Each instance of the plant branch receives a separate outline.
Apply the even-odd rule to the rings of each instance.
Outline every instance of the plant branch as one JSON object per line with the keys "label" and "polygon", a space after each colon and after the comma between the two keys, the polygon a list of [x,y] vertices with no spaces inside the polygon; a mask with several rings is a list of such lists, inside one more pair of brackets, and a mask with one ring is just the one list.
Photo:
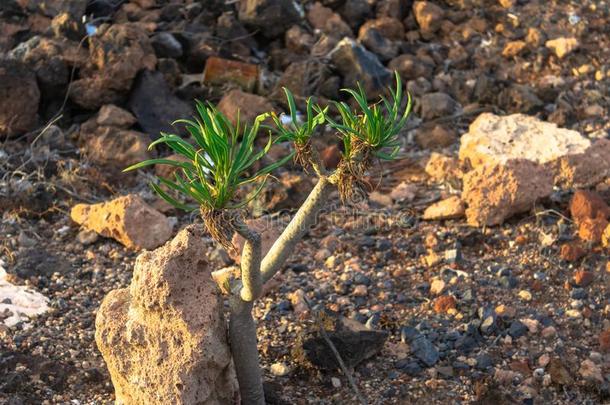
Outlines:
{"label": "plant branch", "polygon": [[235,226],[236,232],[244,238],[245,242],[241,255],[241,274],[242,286],[240,290],[240,296],[243,301],[250,302],[255,300],[261,296],[262,292],[261,261],[261,239],[260,234],[247,227],[247,225],[241,221],[238,221]]}
{"label": "plant branch", "polygon": [[288,257],[293,252],[297,244],[316,221],[319,212],[327,202],[332,190],[333,178],[325,176],[319,178],[318,182],[296,214],[272,246],[262,261],[261,266],[262,279],[263,283],[267,282],[277,273]]}

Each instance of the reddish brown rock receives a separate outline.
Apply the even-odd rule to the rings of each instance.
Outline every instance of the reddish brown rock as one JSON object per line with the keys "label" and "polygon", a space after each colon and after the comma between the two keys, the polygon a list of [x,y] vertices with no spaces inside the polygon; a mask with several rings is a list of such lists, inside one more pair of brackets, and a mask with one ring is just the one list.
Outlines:
{"label": "reddish brown rock", "polygon": [[599,338],[598,338],[600,346],[600,350],[603,352],[610,352],[610,329],[606,329],[608,330],[603,331],[599,334]]}
{"label": "reddish brown rock", "polygon": [[585,255],[586,251],[581,247],[579,243],[573,242],[569,242],[571,243],[566,243],[561,246],[560,251],[560,255],[561,259],[566,261],[573,262],[577,261]]}
{"label": "reddish brown rock", "polygon": [[111,126],[119,128],[129,128],[137,122],[136,118],[128,111],[125,110],[112,104],[108,104],[101,107],[98,113],[96,120],[97,124],[101,126]]}
{"label": "reddish brown rock", "polygon": [[416,1],[413,5],[413,13],[418,24],[419,24],[420,28],[423,33],[435,33],[440,27],[444,17],[444,10],[432,2],[428,1]]}
{"label": "reddish brown rock", "polygon": [[92,230],[105,237],[111,237],[129,248],[136,249],[154,249],[168,240],[172,234],[172,226],[170,222],[165,216],[148,205],[138,195],[128,195],[106,202],[92,205],[84,204],[78,204],[72,208],[70,215],[73,221],[87,229]]}
{"label": "reddish brown rock", "polygon": [[458,138],[456,132],[442,125],[435,125],[431,127],[423,126],[418,129],[415,134],[415,141],[420,147],[425,149],[444,148],[450,146],[456,142]]}
{"label": "reddish brown rock", "polygon": [[17,61],[2,59],[0,62],[0,138],[9,137],[20,135],[34,129],[37,123],[37,118],[38,106],[40,99],[40,93],[37,82],[36,76],[28,67],[28,66]]}
{"label": "reddish brown rock", "polygon": [[570,202],[570,212],[572,217],[577,224],[588,218],[591,219],[596,218],[599,216],[606,218],[610,217],[610,208],[602,198],[600,195],[594,192],[585,190],[577,190],[574,194]]}
{"label": "reddish brown rock", "polygon": [[495,225],[503,223],[505,219],[515,214],[530,210],[538,200],[549,195],[552,191],[552,177],[550,173],[539,165],[527,160],[510,160],[506,164],[482,165],[467,173],[464,178],[464,184],[462,197],[468,207],[466,211],[467,220],[470,225],[476,226]]}
{"label": "reddish brown rock", "polygon": [[246,91],[253,91],[258,80],[259,69],[257,65],[238,61],[225,59],[218,57],[211,57],[207,59],[203,75],[203,83],[207,85],[221,86],[228,83],[232,83],[237,85]]}
{"label": "reddish brown rock", "polygon": [[117,403],[128,405],[143,404],[199,404],[203,405],[234,404],[239,402],[238,388],[227,338],[226,324],[223,315],[224,300],[211,276],[211,269],[204,253],[207,249],[202,230],[195,226],[190,226],[181,232],[170,242],[152,252],[145,252],[137,257],[130,288],[111,291],[102,302],[96,318],[96,343],[107,365],[114,386]]}
{"label": "reddish brown rock", "polygon": [[581,287],[585,287],[591,284],[594,280],[594,273],[593,273],[589,271],[582,270],[578,270],[574,275],[574,280],[575,284]]}
{"label": "reddish brown rock", "polygon": [[609,224],[608,220],[600,216],[592,219],[586,218],[580,222],[578,230],[578,234],[580,238],[584,241],[594,243],[594,244],[602,242],[602,236],[606,228]]}
{"label": "reddish brown rock", "polygon": [[120,129],[112,127],[103,126],[97,127],[93,133],[88,133],[85,137],[81,132],[81,137],[84,138],[84,142],[83,153],[92,161],[101,165],[112,167],[118,170],[122,170],[131,165],[150,158],[148,147],[150,140],[145,134],[135,131]]}
{"label": "reddish brown rock", "polygon": [[81,79],[74,81],[70,89],[70,96],[72,100],[82,107],[88,109],[94,109],[103,105],[117,102],[129,91],[138,72],[143,69],[154,70],[157,60],[147,33],[138,24],[132,23],[99,26],[97,34],[89,38],[89,58],[85,66],[80,72]]}
{"label": "reddish brown rock", "polygon": [[220,101],[218,105],[218,110],[222,112],[235,125],[239,116],[240,125],[246,124],[250,127],[258,115],[268,112],[270,112],[274,109],[272,104],[264,97],[249,93],[244,92],[238,89],[234,89],[225,94]]}
{"label": "reddish brown rock", "polygon": [[368,20],[361,26],[359,32],[359,36],[362,36],[362,33],[370,29],[373,29],[377,31],[385,38],[392,40],[403,40],[405,32],[404,31],[404,27],[400,20],[395,18],[387,17],[380,17],[380,18]]}
{"label": "reddish brown rock", "polygon": [[333,144],[323,149],[321,153],[321,157],[322,161],[327,169],[335,169],[338,165],[341,159],[341,151],[337,145]]}
{"label": "reddish brown rock", "polygon": [[340,38],[347,36],[352,37],[353,33],[349,25],[342,19],[340,15],[334,12],[329,8],[324,6],[319,2],[315,2],[309,9],[307,13],[307,19],[313,27],[320,30],[328,35],[334,36]]}
{"label": "reddish brown rock", "polygon": [[437,298],[434,302],[434,308],[435,312],[440,313],[445,313],[452,309],[456,309],[456,299],[452,296],[448,295],[444,295]]}

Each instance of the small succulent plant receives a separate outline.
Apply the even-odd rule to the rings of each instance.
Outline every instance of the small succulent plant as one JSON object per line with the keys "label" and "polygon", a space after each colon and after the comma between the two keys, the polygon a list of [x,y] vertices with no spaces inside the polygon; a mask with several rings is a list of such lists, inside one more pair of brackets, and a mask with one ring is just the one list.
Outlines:
{"label": "small succulent plant", "polygon": [[[151,148],[163,143],[185,160],[181,161],[166,159],[150,159],[131,166],[125,170],[133,170],[156,164],[170,165],[176,168],[174,179],[161,178],[150,186],[166,201],[179,208],[189,210],[199,208],[207,228],[213,238],[228,249],[232,249],[231,236],[235,231],[245,239],[237,280],[232,277],[235,271],[225,272],[229,276],[215,278],[223,290],[229,294],[230,313],[229,326],[229,338],[243,403],[252,404],[265,404],[256,341],[256,328],[251,314],[254,301],[262,295],[262,286],[277,273],[303,237],[329,199],[332,190],[337,186],[344,201],[351,194],[375,160],[392,160],[398,157],[400,146],[399,135],[407,120],[411,109],[411,97],[404,104],[401,78],[396,73],[396,89],[389,89],[390,99],[383,97],[375,104],[369,105],[363,88],[359,85],[357,90],[347,89],[342,90],[353,98],[357,107],[354,111],[346,102],[332,102],[338,111],[338,120],[331,118],[328,106],[323,108],[313,102],[312,98],[307,99],[304,120],[299,119],[294,97],[288,89],[284,89],[289,107],[289,118],[287,124],[276,113],[267,113],[257,116],[252,124],[241,124],[238,119],[235,125],[212,104],[196,103],[197,116],[190,120],[184,119],[175,122],[184,125],[192,138],[192,144],[176,135],[166,134],[151,144]],[[317,184],[266,255],[262,257],[260,235],[246,225],[240,212],[261,190],[267,177],[275,170],[293,158],[305,168],[312,167],[318,178]],[[330,173],[324,168],[312,143],[317,129],[327,123],[342,139],[344,149],[339,167]],[[261,168],[255,169],[274,143],[291,142],[293,151],[275,162]],[[244,186],[259,181],[258,187],[249,196],[238,199],[238,190]],[[268,131],[269,139],[258,152],[255,147],[257,137],[262,130]],[[185,203],[171,195],[169,189],[193,201],[195,205]],[[271,128],[264,123],[269,119],[274,124]]]}

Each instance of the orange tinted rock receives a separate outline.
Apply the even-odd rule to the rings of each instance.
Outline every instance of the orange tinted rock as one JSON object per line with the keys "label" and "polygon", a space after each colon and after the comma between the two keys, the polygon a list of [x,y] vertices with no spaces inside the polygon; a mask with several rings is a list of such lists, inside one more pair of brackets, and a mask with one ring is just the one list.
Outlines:
{"label": "orange tinted rock", "polygon": [[515,214],[527,211],[540,199],[550,195],[553,185],[552,174],[542,166],[528,160],[522,160],[512,159],[503,164],[487,165],[481,165],[464,175],[464,184],[462,198],[467,203],[466,215],[468,224],[474,226],[488,226],[501,224],[506,219]]}
{"label": "orange tinted rock", "polygon": [[213,85],[220,86],[230,82],[236,84],[246,91],[252,91],[254,88],[258,79],[258,66],[253,64],[233,60],[225,59],[218,57],[211,57],[207,59],[203,75],[203,83],[207,85]]}
{"label": "orange tinted rock", "polygon": [[95,327],[95,340],[109,371],[114,386],[117,404],[233,404],[238,396],[238,387],[227,337],[226,323],[223,314],[224,300],[211,276],[212,266],[207,262],[205,253],[209,246],[200,227],[191,225],[179,233],[174,239],[158,249],[140,254],[137,258],[130,287],[112,291],[105,297],[97,313]]}
{"label": "orange tinted rock", "polygon": [[602,217],[598,217],[593,219],[587,218],[582,221],[579,226],[578,233],[579,237],[584,241],[593,243],[597,243],[601,242],[603,233],[608,225],[608,221]]}
{"label": "orange tinted rock", "polygon": [[432,2],[426,1],[418,1],[413,4],[413,13],[418,24],[423,33],[432,33],[438,30],[440,27],[444,17],[444,10]]}
{"label": "orange tinted rock", "polygon": [[425,172],[435,181],[439,182],[456,178],[462,178],[463,174],[458,159],[454,157],[447,156],[437,153],[432,153],[425,167]]}
{"label": "orange tinted rock", "polygon": [[338,165],[340,161],[341,157],[341,151],[337,145],[330,145],[322,150],[321,154],[321,158],[324,164],[327,169],[335,169]]}
{"label": "orange tinted rock", "polygon": [[440,313],[445,313],[451,309],[455,309],[456,307],[456,299],[452,296],[446,295],[437,298],[434,303],[434,308],[435,312]]}
{"label": "orange tinted rock", "polygon": [[605,248],[610,248],[610,223],[605,229],[602,235],[602,246],[607,247]]}
{"label": "orange tinted rock", "polygon": [[507,58],[513,57],[519,54],[525,49],[527,45],[526,42],[519,40],[515,41],[512,41],[507,43],[504,48],[502,52],[502,55]]}
{"label": "orange tinted rock", "polygon": [[566,243],[562,245],[560,251],[560,255],[561,259],[566,261],[573,262],[578,260],[584,256],[586,252],[579,244],[574,242],[569,242],[571,243]]}
{"label": "orange tinted rock", "polygon": [[423,214],[423,219],[428,220],[439,220],[460,218],[464,216],[465,210],[464,202],[457,196],[453,196],[435,203],[426,208]]}
{"label": "orange tinted rock", "polygon": [[94,231],[103,236],[113,238],[129,248],[136,249],[153,249],[164,243],[172,236],[173,228],[168,218],[147,204],[138,195],[126,195],[107,202],[92,205],[84,204],[78,204],[72,208],[70,215],[72,220],[86,228]]}
{"label": "orange tinted rock", "polygon": [[582,270],[578,270],[574,275],[574,280],[577,285],[581,287],[585,287],[589,285],[593,282],[594,278],[594,273],[588,271]]}
{"label": "orange tinted rock", "polygon": [[574,194],[570,202],[570,212],[572,217],[577,224],[588,218],[597,218],[599,215],[607,219],[610,215],[610,208],[602,198],[600,195],[594,192],[585,190],[577,190]]}
{"label": "orange tinted rock", "polygon": [[249,93],[244,92],[238,89],[234,89],[225,94],[220,101],[217,108],[221,112],[235,125],[239,116],[240,125],[245,124],[251,126],[258,115],[273,111],[273,105],[264,97]]}

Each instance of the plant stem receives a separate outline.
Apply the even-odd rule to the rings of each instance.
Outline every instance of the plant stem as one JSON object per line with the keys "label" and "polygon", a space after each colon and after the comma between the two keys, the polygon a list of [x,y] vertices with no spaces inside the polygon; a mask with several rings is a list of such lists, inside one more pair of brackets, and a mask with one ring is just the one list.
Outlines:
{"label": "plant stem", "polygon": [[261,239],[260,234],[248,228],[244,223],[240,221],[235,226],[237,232],[244,238],[245,242],[241,255],[241,273],[242,287],[240,290],[241,299],[247,302],[253,301],[261,296],[262,292],[262,283],[260,267],[261,265]]}
{"label": "plant stem", "polygon": [[303,204],[299,209],[293,218],[275,242],[262,261],[261,266],[262,279],[263,284],[273,277],[281,267],[290,254],[293,252],[297,244],[316,221],[319,212],[327,202],[332,189],[332,178],[325,176],[319,178],[318,182]]}
{"label": "plant stem", "polygon": [[229,333],[229,338],[231,351],[239,385],[242,404],[247,405],[265,405],[262,377],[258,354],[256,328],[252,314],[253,301],[247,302],[236,295],[232,295],[229,300],[230,306]]}

